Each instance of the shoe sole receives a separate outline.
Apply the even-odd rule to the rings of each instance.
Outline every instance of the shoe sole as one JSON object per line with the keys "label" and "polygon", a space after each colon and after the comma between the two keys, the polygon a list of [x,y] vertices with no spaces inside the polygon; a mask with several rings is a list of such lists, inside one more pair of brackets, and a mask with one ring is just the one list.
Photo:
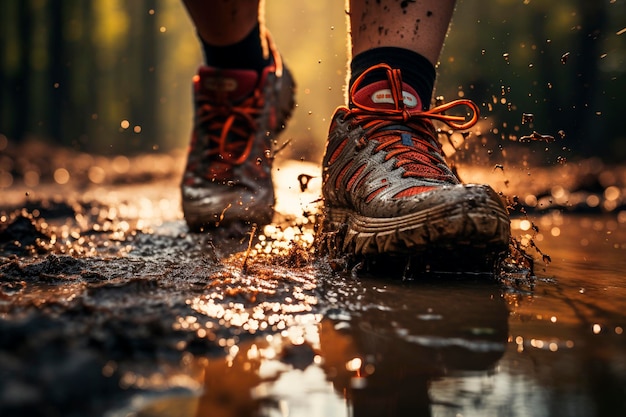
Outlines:
{"label": "shoe sole", "polygon": [[349,209],[327,207],[324,231],[331,232],[345,230],[342,240],[337,242],[344,253],[359,255],[414,255],[435,249],[453,249],[457,247],[482,247],[491,252],[504,250],[508,247],[510,236],[510,222],[508,214],[500,198],[489,186],[477,185],[466,185],[452,189],[435,191],[447,193],[446,200],[442,203],[426,207],[409,214],[390,218],[371,217],[360,215]]}
{"label": "shoe sole", "polygon": [[221,204],[222,209],[218,212],[215,205],[209,205],[201,201],[197,201],[183,200],[183,210],[186,222],[191,231],[198,231],[223,226],[227,226],[234,223],[243,224],[256,224],[260,226],[271,223],[273,216],[273,193],[270,193],[270,198],[263,201],[248,202],[245,204],[236,203],[242,198],[232,198],[232,203]]}

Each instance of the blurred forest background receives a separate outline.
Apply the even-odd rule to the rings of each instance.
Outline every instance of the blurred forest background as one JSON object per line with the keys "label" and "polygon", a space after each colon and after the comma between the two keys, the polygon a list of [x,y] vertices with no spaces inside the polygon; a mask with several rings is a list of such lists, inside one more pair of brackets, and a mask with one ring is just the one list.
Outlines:
{"label": "blurred forest background", "polygon": [[[7,143],[37,138],[83,151],[101,154],[132,154],[186,148],[192,120],[191,79],[202,58],[194,30],[180,0],[3,0],[0,5],[0,152]],[[450,100],[462,96],[475,100],[482,108],[481,145],[502,151],[522,146],[536,154],[538,163],[553,164],[561,158],[600,156],[610,163],[626,159],[623,95],[626,91],[626,0],[460,0],[442,57],[436,94]],[[336,0],[297,1],[267,0],[267,23],[298,84],[298,109],[282,139],[292,139],[288,156],[317,162],[321,159],[329,118],[336,106],[343,103],[346,72],[346,18],[344,2]],[[519,144],[519,138],[534,131],[557,138],[554,143]],[[524,113],[533,114],[533,123],[522,123]]]}

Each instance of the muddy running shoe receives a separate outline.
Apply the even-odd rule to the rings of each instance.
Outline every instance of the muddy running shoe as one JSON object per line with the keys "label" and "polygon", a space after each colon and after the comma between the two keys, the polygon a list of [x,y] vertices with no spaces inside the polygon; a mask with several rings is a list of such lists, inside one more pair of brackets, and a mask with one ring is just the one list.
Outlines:
{"label": "muddy running shoe", "polygon": [[271,168],[273,159],[272,144],[278,132],[282,130],[294,107],[294,82],[270,39],[268,43],[273,59],[273,64],[267,67],[260,76],[255,70],[237,70],[200,67],[193,83],[196,113],[188,157],[181,186],[183,212],[189,228],[194,231],[207,227],[213,227],[235,223],[254,223],[261,225],[271,222],[273,216],[274,194],[271,176]]}
{"label": "muddy running shoe", "polygon": [[[502,250],[508,246],[510,230],[508,213],[499,195],[488,185],[462,184],[446,163],[431,119],[441,120],[454,129],[467,129],[475,124],[478,118],[478,107],[470,100],[459,100],[423,112],[417,93],[409,86],[402,83],[400,72],[383,63],[371,68],[356,80],[350,92],[351,108],[341,107],[336,110],[330,128],[326,152],[323,161],[324,230],[339,236],[339,252],[360,255],[411,255],[437,248],[456,248],[464,245]],[[363,78],[371,71],[386,71],[388,81],[381,81],[361,87]],[[474,113],[468,122],[465,117],[446,115],[445,111],[460,105],[468,106]]]}

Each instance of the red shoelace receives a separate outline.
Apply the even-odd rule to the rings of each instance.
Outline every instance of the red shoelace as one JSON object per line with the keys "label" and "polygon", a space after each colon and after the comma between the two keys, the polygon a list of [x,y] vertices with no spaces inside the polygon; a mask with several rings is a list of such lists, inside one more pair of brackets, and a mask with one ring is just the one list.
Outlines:
{"label": "red shoelace", "polygon": [[[447,174],[437,166],[441,162],[436,155],[443,155],[439,141],[433,136],[433,132],[425,122],[429,120],[439,120],[455,130],[465,130],[475,125],[479,117],[479,107],[470,100],[464,99],[456,100],[424,111],[418,108],[410,108],[404,105],[402,83],[400,70],[391,68],[388,64],[379,64],[369,69],[356,79],[350,91],[350,96],[354,97],[365,75],[371,71],[382,69],[386,71],[395,105],[393,109],[368,106],[353,100],[353,108],[348,109],[344,117],[353,119],[354,124],[361,126],[366,133],[359,141],[359,146],[365,146],[368,140],[379,140],[380,144],[375,148],[375,152],[387,150],[386,159],[397,158],[396,167],[404,166],[407,170],[403,176],[425,177],[429,174],[438,177]],[[446,114],[447,110],[464,106],[468,107],[471,111],[470,118]],[[426,170],[410,169],[418,165]],[[404,136],[409,135],[410,144]]]}
{"label": "red shoelace", "polygon": [[[198,108],[197,124],[208,133],[209,142],[213,142],[215,146],[208,144],[205,156],[211,159],[219,158],[219,162],[235,165],[241,164],[249,158],[254,144],[257,127],[256,119],[260,113],[263,106],[262,97],[256,90],[252,96],[235,106],[228,104],[213,104],[210,97],[201,95],[197,96]],[[233,135],[242,140],[232,140]]]}

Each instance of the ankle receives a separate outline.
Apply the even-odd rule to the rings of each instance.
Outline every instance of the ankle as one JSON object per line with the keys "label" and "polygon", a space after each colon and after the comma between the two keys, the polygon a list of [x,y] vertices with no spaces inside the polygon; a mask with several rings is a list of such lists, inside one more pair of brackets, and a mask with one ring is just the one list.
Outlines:
{"label": "ankle", "polygon": [[230,45],[223,46],[213,45],[206,42],[201,38],[205,59],[206,65],[217,68],[224,69],[252,69],[260,73],[273,62],[271,56],[265,56],[264,49],[261,40],[260,26],[258,23],[247,36],[238,42]]}

